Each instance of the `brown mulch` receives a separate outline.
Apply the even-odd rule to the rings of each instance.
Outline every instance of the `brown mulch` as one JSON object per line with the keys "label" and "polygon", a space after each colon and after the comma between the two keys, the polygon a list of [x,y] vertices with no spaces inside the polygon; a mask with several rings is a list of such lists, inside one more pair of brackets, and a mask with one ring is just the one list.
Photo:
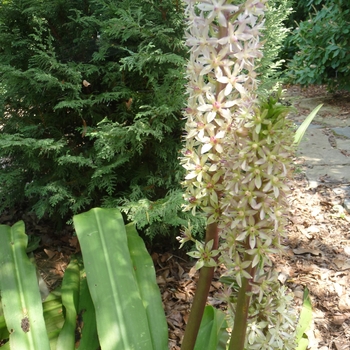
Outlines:
{"label": "brown mulch", "polygon": [[[286,255],[274,258],[274,263],[281,276],[281,280],[294,294],[295,305],[299,309],[302,302],[303,291],[306,286],[310,291],[313,308],[313,323],[308,335],[310,348],[325,350],[330,349],[341,350],[350,349],[350,216],[342,207],[345,196],[350,196],[347,192],[349,184],[335,184],[327,181],[326,177],[317,188],[309,188],[307,180],[303,173],[303,165],[301,160],[295,159],[295,175],[292,185],[289,220],[287,228],[288,236],[284,243],[286,247]],[[157,280],[162,296],[169,329],[169,349],[178,350],[188,318],[198,276],[194,270],[192,262],[179,252],[171,251],[164,253],[153,251],[152,256],[157,272]],[[40,249],[34,253],[39,270],[49,289],[53,289],[60,284],[70,256],[79,251],[79,247],[70,227],[66,227],[63,231],[56,235],[51,232],[49,223],[37,223],[33,217],[25,216],[27,233],[41,236]],[[329,104],[333,103],[342,108],[343,116],[350,115],[350,102],[349,93],[329,94],[324,87],[311,87],[304,89],[293,85],[287,89],[296,96],[312,97],[317,96],[325,96]],[[222,288],[218,280],[221,273],[217,272],[213,281],[208,302],[217,307],[226,308],[219,299]],[[1,223],[7,223],[6,215],[0,218]],[[13,213],[7,213],[8,217],[13,217]]]}

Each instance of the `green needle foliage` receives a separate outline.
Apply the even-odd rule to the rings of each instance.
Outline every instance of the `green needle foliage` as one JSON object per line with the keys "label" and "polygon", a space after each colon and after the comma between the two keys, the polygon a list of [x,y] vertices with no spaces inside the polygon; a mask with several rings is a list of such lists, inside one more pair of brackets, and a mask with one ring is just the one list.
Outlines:
{"label": "green needle foliage", "polygon": [[289,28],[285,27],[285,22],[293,11],[292,4],[293,6],[293,0],[269,0],[266,6],[265,23],[262,32],[262,39],[264,42],[263,57],[259,59],[257,71],[259,75],[260,84],[259,89],[259,93],[267,97],[271,92],[271,90],[277,87],[282,83],[281,73],[281,68],[285,60],[281,58],[281,52],[283,45],[283,43],[289,32]]}
{"label": "green needle foliage", "polygon": [[[176,222],[176,212],[181,212],[180,182],[183,173],[178,163],[178,151],[180,147],[183,124],[181,110],[184,105],[184,68],[186,53],[183,43],[183,9],[177,1],[121,1],[13,0],[2,4],[0,8],[0,49],[1,113],[0,156],[2,169],[0,173],[0,212],[6,208],[23,206],[35,212],[39,218],[50,216],[56,224],[78,212],[96,206],[122,206],[127,213],[142,212],[142,199],[157,204],[160,199],[165,211],[173,214],[172,224],[178,225],[187,222],[186,214]],[[150,217],[162,222],[161,211],[152,216],[152,204],[148,209]],[[152,222],[145,214],[140,222],[145,226]],[[151,228],[148,233],[153,235],[157,232]]]}

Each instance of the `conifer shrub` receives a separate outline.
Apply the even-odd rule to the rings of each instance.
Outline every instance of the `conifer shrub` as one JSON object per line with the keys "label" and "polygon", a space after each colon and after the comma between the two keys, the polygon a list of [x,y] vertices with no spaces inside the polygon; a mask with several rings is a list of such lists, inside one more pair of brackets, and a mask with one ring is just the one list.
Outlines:
{"label": "conifer shrub", "polygon": [[262,58],[258,60],[258,65],[257,72],[260,80],[259,93],[266,96],[266,97],[270,95],[272,90],[277,90],[279,84],[282,83],[282,68],[285,62],[284,57],[281,57],[281,52],[284,48],[284,44],[289,32],[289,27],[285,25],[289,17],[293,12],[293,0],[269,0],[266,5],[265,20],[261,35],[261,39],[264,43],[263,52],[264,54]]}
{"label": "conifer shrub", "polygon": [[170,224],[177,225],[187,222],[180,209],[182,201],[180,186],[182,175],[178,160],[183,124],[181,113],[184,103],[184,68],[186,53],[183,43],[182,7],[175,1],[122,1],[15,0],[2,4],[0,11],[0,72],[2,108],[1,115],[0,156],[2,168],[0,175],[0,212],[6,208],[22,206],[34,212],[39,218],[50,216],[57,222],[68,219],[74,214],[95,206],[121,206],[130,218],[134,215],[138,216],[140,225],[145,227],[166,217]]}

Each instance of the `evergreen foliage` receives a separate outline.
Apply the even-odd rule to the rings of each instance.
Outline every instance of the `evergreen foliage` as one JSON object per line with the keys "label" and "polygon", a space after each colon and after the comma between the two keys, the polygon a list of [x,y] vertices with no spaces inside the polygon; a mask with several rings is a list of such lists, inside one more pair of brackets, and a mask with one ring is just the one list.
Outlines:
{"label": "evergreen foliage", "polygon": [[286,42],[286,45],[290,52],[295,53],[288,65],[288,77],[290,82],[303,85],[316,84],[327,84],[330,90],[343,89],[349,90],[350,86],[349,82],[350,62],[348,51],[350,40],[349,20],[350,8],[350,3],[346,0],[310,0],[303,6],[308,8],[308,17],[300,22]]}
{"label": "evergreen foliage", "polygon": [[270,95],[272,89],[277,89],[280,82],[281,84],[281,68],[285,60],[280,57],[281,50],[283,49],[283,44],[289,32],[289,28],[286,27],[285,23],[292,12],[293,0],[269,0],[266,6],[264,30],[262,32],[262,39],[264,43],[263,51],[264,55],[259,61],[257,71],[259,75],[259,79],[261,82],[259,89],[262,94],[266,96]]}
{"label": "evergreen foliage", "polygon": [[[183,123],[181,113],[184,103],[184,70],[186,51],[183,42],[182,8],[180,2],[170,0],[124,1],[13,0],[0,6],[0,69],[2,100],[0,145],[1,171],[0,210],[21,205],[34,211],[39,218],[49,215],[58,221],[70,219],[72,214],[97,206],[115,206],[121,204],[132,220],[131,213],[139,212],[138,207],[143,208],[143,201],[161,202],[167,212],[172,212],[171,224],[178,225],[188,221],[180,209],[179,186],[182,175],[178,160]],[[151,227],[148,233],[154,234]]]}

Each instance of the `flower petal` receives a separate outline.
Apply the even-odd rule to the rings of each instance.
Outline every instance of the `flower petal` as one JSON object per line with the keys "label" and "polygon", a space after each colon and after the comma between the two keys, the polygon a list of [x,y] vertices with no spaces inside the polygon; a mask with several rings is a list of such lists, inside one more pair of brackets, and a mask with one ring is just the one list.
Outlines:
{"label": "flower petal", "polygon": [[198,110],[202,112],[207,112],[212,110],[213,108],[213,106],[209,104],[205,104],[198,106],[197,109]]}
{"label": "flower petal", "polygon": [[212,148],[212,144],[211,143],[207,143],[203,145],[201,149],[201,154],[203,154],[207,152]]}
{"label": "flower petal", "polygon": [[207,116],[207,122],[208,124],[212,122],[215,118],[217,113],[213,111],[212,111],[208,113]]}

